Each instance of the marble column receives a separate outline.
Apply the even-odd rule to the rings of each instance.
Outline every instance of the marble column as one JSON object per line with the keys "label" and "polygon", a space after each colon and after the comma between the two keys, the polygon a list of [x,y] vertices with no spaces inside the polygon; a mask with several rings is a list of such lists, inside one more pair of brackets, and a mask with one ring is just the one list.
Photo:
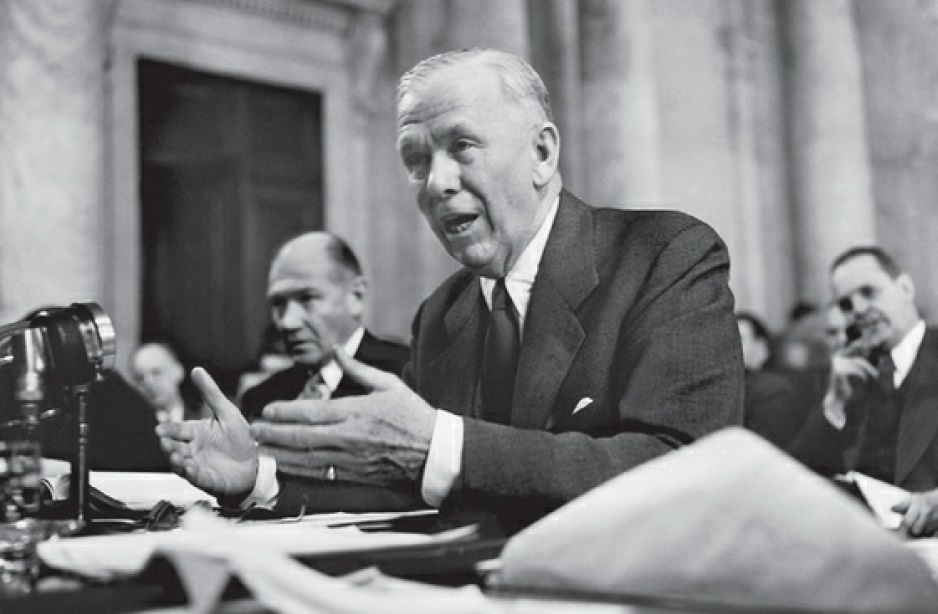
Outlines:
{"label": "marble column", "polygon": [[94,0],[8,0],[0,3],[0,320],[9,321],[38,306],[95,300],[108,310],[102,262],[102,244],[110,234],[103,214],[105,145],[104,132],[104,78],[108,25],[115,2]]}
{"label": "marble column", "polygon": [[448,25],[446,39],[447,47],[453,49],[467,47],[489,47],[516,54],[524,58],[529,56],[527,0],[474,0],[470,2],[463,0],[448,0],[446,21]]}
{"label": "marble column", "polygon": [[538,10],[531,13],[531,62],[541,76],[550,92],[555,122],[561,131],[561,170],[565,186],[578,193],[585,184],[585,168],[583,135],[582,84],[580,77],[580,41],[578,21],[578,0],[543,0],[538,3]]}
{"label": "marble column", "polygon": [[815,299],[827,297],[829,264],[836,255],[852,245],[876,241],[875,213],[861,65],[854,19],[854,6],[850,0],[790,0],[778,4],[784,26],[788,100],[792,196],[795,208],[795,242],[793,246],[802,297]]}
{"label": "marble column", "polygon": [[589,194],[584,194],[593,204],[626,208],[633,204],[643,204],[660,196],[659,120],[656,96],[655,71],[653,55],[653,22],[647,0],[582,0],[580,7],[583,77],[583,108],[586,119],[585,140],[588,145],[585,152],[586,182]]}

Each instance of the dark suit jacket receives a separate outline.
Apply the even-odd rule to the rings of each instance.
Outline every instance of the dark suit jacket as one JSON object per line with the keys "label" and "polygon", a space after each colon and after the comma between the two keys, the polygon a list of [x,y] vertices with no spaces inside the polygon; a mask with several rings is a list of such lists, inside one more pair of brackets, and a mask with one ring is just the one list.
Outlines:
{"label": "dark suit jacket", "polygon": [[[350,483],[328,482],[277,473],[281,488],[277,504],[278,509],[291,513],[304,504],[307,512],[335,512],[390,511],[425,507],[417,492],[409,488],[397,490]],[[260,384],[246,391],[242,397],[241,410],[249,421],[257,420],[266,404],[274,401],[295,399],[301,392],[309,377],[307,368],[297,365],[272,376]],[[404,345],[376,338],[366,331],[355,357],[359,361],[374,367],[399,375],[409,356],[409,349]],[[344,376],[331,397],[336,398],[367,393],[360,385]]]}
{"label": "dark suit jacket", "polygon": [[[923,491],[938,488],[938,329],[928,328],[914,363],[898,392],[904,397],[900,416],[896,455],[896,484],[911,491]],[[829,475],[856,468],[852,460],[856,455],[856,449],[863,435],[865,409],[862,393],[849,403],[846,409],[848,418],[847,424],[841,432],[833,428],[823,416],[823,410],[819,403],[793,449],[793,454],[812,468],[825,475]]]}
{"label": "dark suit jacket", "polygon": [[[275,374],[243,394],[241,401],[241,410],[249,422],[259,418],[264,407],[271,402],[294,399],[299,395],[310,376],[308,369],[300,364]],[[409,350],[406,345],[380,339],[365,331],[363,338],[355,357],[359,361],[385,371],[400,375],[409,356]],[[359,384],[344,376],[333,393],[332,398],[363,394],[366,392]]]}
{"label": "dark suit jacket", "polygon": [[487,311],[477,277],[465,269],[452,276],[421,305],[414,323],[411,361],[405,371],[405,380],[432,405],[465,417],[461,494],[504,509],[511,507],[538,516],[624,471],[727,425],[742,423],[743,367],[733,297],[728,287],[729,260],[726,247],[712,229],[692,217],[676,212],[627,211],[591,208],[564,191],[532,290],[523,332],[510,427],[478,420],[476,392]]}

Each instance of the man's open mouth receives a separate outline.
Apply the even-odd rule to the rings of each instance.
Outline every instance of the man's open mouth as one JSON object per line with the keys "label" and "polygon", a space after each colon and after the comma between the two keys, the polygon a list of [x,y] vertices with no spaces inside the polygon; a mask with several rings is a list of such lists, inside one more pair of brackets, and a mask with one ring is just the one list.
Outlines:
{"label": "man's open mouth", "polygon": [[474,221],[479,217],[478,214],[455,214],[444,217],[442,221],[445,234],[452,235],[460,234],[468,230]]}

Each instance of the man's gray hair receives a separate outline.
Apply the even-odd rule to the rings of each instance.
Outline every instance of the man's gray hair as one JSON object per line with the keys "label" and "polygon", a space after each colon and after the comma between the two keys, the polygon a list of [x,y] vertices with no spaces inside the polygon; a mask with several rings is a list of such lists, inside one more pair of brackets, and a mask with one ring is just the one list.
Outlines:
{"label": "man's gray hair", "polygon": [[553,116],[549,93],[537,72],[524,60],[512,54],[492,49],[482,48],[474,48],[449,51],[433,56],[420,62],[402,76],[398,85],[398,104],[418,84],[442,69],[465,63],[474,62],[493,68],[500,77],[506,96],[521,104],[531,104],[542,111],[546,120],[553,122]]}

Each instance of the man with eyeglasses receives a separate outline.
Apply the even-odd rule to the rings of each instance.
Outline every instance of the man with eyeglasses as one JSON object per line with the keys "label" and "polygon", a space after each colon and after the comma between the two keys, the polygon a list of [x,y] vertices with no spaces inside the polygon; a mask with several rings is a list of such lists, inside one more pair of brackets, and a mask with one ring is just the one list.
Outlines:
{"label": "man with eyeglasses", "polygon": [[[834,260],[830,270],[834,306],[843,314],[846,343],[833,352],[830,375],[822,409],[811,418],[795,450],[795,455],[824,474],[855,470],[915,492],[936,489],[938,481],[938,331],[927,327],[916,304],[916,290],[912,279],[886,251],[876,245],[850,248]],[[898,508],[905,513],[905,528],[914,535],[926,531],[927,519],[923,519],[917,502],[921,495],[913,495],[912,499]]]}

